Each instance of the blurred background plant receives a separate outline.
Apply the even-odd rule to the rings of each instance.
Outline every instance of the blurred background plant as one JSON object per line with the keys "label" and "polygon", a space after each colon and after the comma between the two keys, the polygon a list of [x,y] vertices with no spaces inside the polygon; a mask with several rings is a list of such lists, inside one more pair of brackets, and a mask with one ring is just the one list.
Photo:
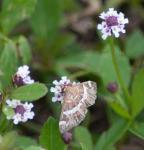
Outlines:
{"label": "blurred background plant", "polygon": [[[64,144],[58,129],[58,120],[60,112],[60,104],[55,104],[51,102],[51,95],[50,93],[39,101],[34,102],[35,108],[35,116],[34,120],[17,126],[12,126],[5,118],[2,112],[0,118],[0,150],[40,150],[42,147],[48,150],[62,150],[66,149],[79,150],[144,150],[144,110],[143,112],[144,104],[143,98],[144,96],[144,39],[143,31],[144,27],[144,2],[140,0],[133,0],[129,1],[119,0],[33,0],[1,0],[0,5],[0,92],[4,93],[12,89],[11,79],[15,72],[18,66],[25,64],[30,64],[33,78],[37,81],[43,82],[49,89],[53,80],[57,79],[61,76],[66,75],[73,80],[83,81],[90,80],[96,81],[98,86],[98,98],[95,105],[91,107],[85,121],[78,127],[74,129],[73,138],[69,145]],[[130,92],[130,100],[125,106],[125,97],[117,79],[113,65],[109,46],[107,42],[102,40],[98,31],[96,31],[96,25],[99,23],[98,14],[110,7],[112,7],[123,12],[128,17],[130,22],[127,26],[127,34],[121,36],[119,40],[115,40],[114,45],[118,63],[122,78]]]}

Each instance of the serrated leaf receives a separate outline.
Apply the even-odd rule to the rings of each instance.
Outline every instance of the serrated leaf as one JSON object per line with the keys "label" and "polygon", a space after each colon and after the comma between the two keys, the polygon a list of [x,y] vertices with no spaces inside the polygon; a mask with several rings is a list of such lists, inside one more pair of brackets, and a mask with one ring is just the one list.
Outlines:
{"label": "serrated leaf", "polygon": [[[144,55],[144,36],[142,32],[138,30],[137,30],[133,32],[128,38],[126,42],[126,53],[128,57],[132,58],[136,58],[142,55]],[[136,42],[137,41],[139,42]]]}
{"label": "serrated leaf", "polygon": [[[56,71],[60,74],[62,73],[60,72],[64,72],[69,68],[76,68],[85,70],[88,72],[93,73],[100,76],[103,80],[103,81],[106,86],[109,82],[116,81],[117,81],[117,79],[113,64],[111,55],[110,50],[107,46],[106,49],[103,53],[99,54],[101,53],[91,51],[87,52],[83,52],[79,53],[76,55],[75,54],[68,57],[64,57],[64,58],[58,60],[56,66]],[[131,72],[130,70],[131,70],[128,59],[120,52],[118,48],[115,48],[116,52],[117,61],[119,66],[122,77],[126,84],[129,84]]]}
{"label": "serrated leaf", "polygon": [[125,133],[128,129],[130,124],[129,123],[129,122],[123,119],[121,119],[119,118],[111,127],[110,129],[101,135],[101,136],[97,142],[95,148],[95,150],[105,150],[110,147],[114,145]]}
{"label": "serrated leaf", "polygon": [[45,96],[48,90],[46,86],[43,84],[39,83],[35,83],[33,84],[22,86],[14,90],[10,96],[12,99],[18,99],[22,101],[32,101],[37,100],[42,97]]}
{"label": "serrated leaf", "polygon": [[4,46],[4,48],[1,54],[0,59],[0,67],[1,75],[0,79],[3,86],[5,87],[11,84],[12,82],[12,76],[15,72],[15,70],[17,66],[17,60],[18,62],[16,54],[16,48],[13,42],[11,41],[7,41]]}
{"label": "serrated leaf", "polygon": [[2,27],[4,33],[8,33],[21,21],[29,17],[30,17],[34,10],[37,0],[4,0],[3,2],[1,15],[2,19],[1,23]]}
{"label": "serrated leaf", "polygon": [[[110,51],[109,47],[106,47],[104,53],[102,53],[101,60],[100,59],[100,64],[98,64],[97,68],[99,68],[99,74],[101,74],[104,82],[106,84],[112,81],[116,81],[118,82],[114,67],[112,60],[111,52]],[[131,70],[128,58],[122,53],[118,47],[115,47],[115,53],[120,72],[123,80],[127,85],[129,85],[131,73]]]}
{"label": "serrated leaf", "polygon": [[18,56],[22,59],[22,63],[24,64],[28,64],[31,60],[32,55],[31,54],[30,46],[26,38],[22,36],[20,37],[19,38],[17,42],[19,53],[20,56]]}
{"label": "serrated leaf", "polygon": [[132,124],[129,130],[135,135],[144,140],[144,122],[136,122]]}
{"label": "serrated leaf", "polygon": [[40,144],[45,148],[47,149],[45,150],[66,150],[66,145],[63,143],[60,132],[59,131],[58,121],[51,117],[49,117],[49,118],[45,124],[44,125],[41,131],[40,138]]}
{"label": "serrated leaf", "polygon": [[132,86],[132,99],[131,104],[132,114],[134,117],[140,113],[144,107],[144,99],[143,101],[144,95],[144,91],[143,93],[144,87],[144,81],[143,83],[144,79],[144,69],[143,69],[139,71],[135,76]]}
{"label": "serrated leaf", "polygon": [[83,150],[93,150],[92,138],[88,130],[85,128],[81,126],[80,128],[80,126],[74,129],[74,134],[76,141],[77,142],[81,145]]}

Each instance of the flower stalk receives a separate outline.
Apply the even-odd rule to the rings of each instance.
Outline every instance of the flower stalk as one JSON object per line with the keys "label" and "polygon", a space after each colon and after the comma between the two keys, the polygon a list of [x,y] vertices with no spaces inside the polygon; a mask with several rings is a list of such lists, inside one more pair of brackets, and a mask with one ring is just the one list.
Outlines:
{"label": "flower stalk", "polygon": [[109,42],[110,44],[111,53],[112,57],[112,60],[116,74],[117,78],[122,89],[124,94],[125,94],[126,99],[127,101],[125,102],[129,103],[130,97],[128,90],[121,76],[121,75],[117,62],[116,58],[114,45],[113,38],[110,38]]}

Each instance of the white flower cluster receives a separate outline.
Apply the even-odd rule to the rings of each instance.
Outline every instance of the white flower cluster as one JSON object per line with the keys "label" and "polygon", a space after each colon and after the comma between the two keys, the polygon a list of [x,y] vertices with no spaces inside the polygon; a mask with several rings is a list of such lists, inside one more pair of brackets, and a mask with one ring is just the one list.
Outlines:
{"label": "white flower cluster", "polygon": [[14,83],[17,85],[30,84],[34,83],[34,80],[32,79],[31,78],[29,74],[30,74],[29,67],[26,65],[22,66],[20,66],[17,71],[14,78]]}
{"label": "white flower cluster", "polygon": [[99,17],[104,20],[102,22],[102,23],[97,25],[98,30],[101,30],[102,34],[102,38],[105,40],[107,37],[112,35],[113,34],[117,39],[120,35],[120,33],[124,33],[126,32],[125,29],[125,24],[129,24],[127,23],[129,22],[127,18],[124,18],[124,14],[120,12],[119,14],[116,10],[113,9],[115,8],[108,8],[110,9],[106,12],[102,12]]}
{"label": "white flower cluster", "polygon": [[7,105],[14,110],[14,114],[11,114],[7,116],[8,121],[9,120],[12,119],[14,124],[18,124],[20,122],[25,122],[29,119],[33,119],[34,115],[35,115],[33,111],[30,110],[33,108],[33,104],[31,103],[28,104],[27,102],[23,103],[22,103],[18,100],[8,100],[10,99],[6,100]]}
{"label": "white flower cluster", "polygon": [[64,91],[65,88],[70,85],[75,84],[75,82],[72,83],[69,79],[68,80],[66,76],[61,77],[61,80],[60,81],[54,80],[53,83],[55,86],[56,87],[51,87],[50,91],[54,93],[54,97],[52,97],[52,102],[58,102],[56,101],[62,102],[63,101]]}

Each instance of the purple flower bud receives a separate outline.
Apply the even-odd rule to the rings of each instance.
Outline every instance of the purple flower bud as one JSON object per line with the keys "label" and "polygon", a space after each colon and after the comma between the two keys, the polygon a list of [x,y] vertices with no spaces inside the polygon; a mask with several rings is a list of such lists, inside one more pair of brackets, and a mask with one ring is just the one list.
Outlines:
{"label": "purple flower bud", "polygon": [[24,107],[22,106],[24,105],[17,105],[16,108],[14,108],[15,113],[18,113],[22,115],[22,117],[25,112],[26,111]]}
{"label": "purple flower bud", "polygon": [[24,85],[23,78],[19,76],[15,75],[13,78],[13,82],[16,86],[20,86]]}
{"label": "purple flower bud", "polygon": [[115,82],[110,82],[109,84],[108,82],[107,89],[108,91],[112,93],[116,93],[118,90],[118,84]]}
{"label": "purple flower bud", "polygon": [[65,132],[65,134],[64,132],[62,136],[65,143],[68,144],[72,141],[72,133],[70,132]]}
{"label": "purple flower bud", "polygon": [[112,27],[113,26],[117,26],[118,24],[118,18],[115,16],[110,16],[106,18],[106,22],[107,26]]}

